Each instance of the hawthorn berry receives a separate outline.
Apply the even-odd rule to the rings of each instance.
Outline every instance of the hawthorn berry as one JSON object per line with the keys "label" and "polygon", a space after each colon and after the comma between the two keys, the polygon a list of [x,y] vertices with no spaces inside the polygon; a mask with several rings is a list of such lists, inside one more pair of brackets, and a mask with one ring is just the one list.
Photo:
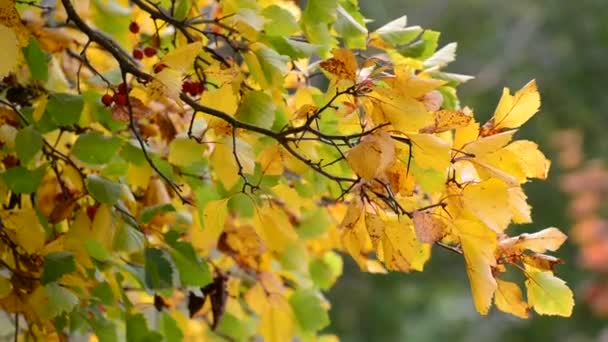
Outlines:
{"label": "hawthorn berry", "polygon": [[149,46],[144,48],[143,52],[146,57],[151,57],[155,56],[157,52],[156,48]]}
{"label": "hawthorn berry", "polygon": [[127,95],[120,93],[118,93],[114,95],[114,100],[116,104],[120,106],[124,106],[127,105]]}
{"label": "hawthorn berry", "polygon": [[140,33],[139,32],[140,28],[137,22],[131,22],[129,26],[129,31],[134,34]]}
{"label": "hawthorn berry", "polygon": [[144,56],[144,54],[141,49],[136,48],[136,49],[133,50],[133,57],[137,60],[142,60]]}
{"label": "hawthorn berry", "polygon": [[192,83],[189,81],[184,81],[182,85],[182,91],[188,93],[190,93],[190,91],[192,88]]}
{"label": "hawthorn berry", "polygon": [[122,83],[118,85],[117,89],[117,93],[120,94],[126,94],[127,92],[127,85],[124,83]]}
{"label": "hawthorn berry", "polygon": [[106,107],[112,106],[111,105],[114,101],[114,100],[113,96],[109,94],[106,94],[102,96],[101,101]]}

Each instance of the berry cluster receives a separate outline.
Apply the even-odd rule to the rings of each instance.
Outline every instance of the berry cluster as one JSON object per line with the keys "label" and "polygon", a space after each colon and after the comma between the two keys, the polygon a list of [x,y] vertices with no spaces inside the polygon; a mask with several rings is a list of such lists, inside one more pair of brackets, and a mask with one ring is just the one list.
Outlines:
{"label": "berry cluster", "polygon": [[121,83],[117,88],[114,95],[106,94],[102,96],[101,101],[106,107],[110,106],[114,103],[119,106],[123,106],[127,105],[127,94],[129,89],[125,83]]}
{"label": "berry cluster", "polygon": [[205,87],[202,82],[198,81],[193,81],[187,80],[183,82],[182,87],[182,91],[189,94],[191,96],[196,96],[202,94],[205,89]]}
{"label": "berry cluster", "polygon": [[[151,46],[148,46],[143,48],[135,48],[132,53],[133,57],[137,60],[141,60],[145,57],[149,58],[154,56],[158,53],[156,48]],[[138,34],[140,30],[140,28],[137,22],[131,22],[129,26],[129,31],[134,34]]]}

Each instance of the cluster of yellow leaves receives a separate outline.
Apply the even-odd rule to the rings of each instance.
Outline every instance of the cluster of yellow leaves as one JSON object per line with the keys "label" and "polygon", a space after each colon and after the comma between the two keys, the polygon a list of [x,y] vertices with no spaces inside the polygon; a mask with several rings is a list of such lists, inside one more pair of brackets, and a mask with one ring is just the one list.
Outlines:
{"label": "cluster of yellow leaves", "polygon": [[[493,298],[500,310],[525,318],[530,307],[540,314],[570,316],[573,307],[572,292],[552,272],[557,259],[540,253],[557,250],[567,237],[554,227],[537,233],[508,237],[505,232],[510,223],[531,223],[530,209],[521,186],[531,178],[546,179],[550,164],[534,142],[524,140],[512,141],[517,129],[537,112],[540,106],[540,98],[534,80],[512,95],[505,89],[493,117],[481,127],[475,120],[472,111],[430,110],[425,107],[424,97],[444,83],[428,77],[424,73],[414,74],[406,68],[395,68],[394,75],[375,79],[376,86],[363,97],[364,114],[372,127],[389,123],[388,127],[366,136],[346,154],[348,165],[363,180],[358,189],[363,200],[353,199],[340,227],[343,246],[364,270],[376,270],[378,266],[369,257],[372,251],[386,269],[404,271],[421,270],[429,256],[430,245],[435,243],[455,249],[464,255],[475,306],[481,314],[487,314]],[[526,302],[518,285],[499,278],[509,264],[524,272],[528,294]],[[340,53],[322,67],[338,79],[351,78],[343,66],[349,63]],[[416,192],[402,193],[397,179],[413,178]],[[399,216],[385,214],[390,207],[402,208]],[[393,198],[398,204],[388,205],[386,197]],[[390,171],[396,169],[401,174],[396,177]]]}

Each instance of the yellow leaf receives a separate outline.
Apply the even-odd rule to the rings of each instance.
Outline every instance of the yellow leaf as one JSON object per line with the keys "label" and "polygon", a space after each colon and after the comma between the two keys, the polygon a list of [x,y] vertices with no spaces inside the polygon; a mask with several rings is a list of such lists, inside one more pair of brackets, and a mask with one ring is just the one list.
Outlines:
{"label": "yellow leaf", "polygon": [[420,129],[419,133],[438,133],[447,131],[455,128],[464,127],[468,126],[473,118],[472,114],[462,111],[440,110],[434,112],[433,115],[434,121],[433,125],[428,126]]}
{"label": "yellow leaf", "polygon": [[15,237],[15,242],[25,250],[28,254],[33,254],[40,250],[44,246],[46,238],[45,230],[39,221],[35,209],[16,209],[12,210],[0,210],[0,217],[5,227],[11,230]]}
{"label": "yellow leaf", "polygon": [[185,137],[177,137],[170,143],[169,148],[169,152],[168,161],[176,166],[187,167],[203,159],[203,155],[205,148],[203,145],[198,143],[192,139]]}
{"label": "yellow leaf", "polygon": [[506,148],[502,148],[494,152],[481,155],[469,160],[474,163],[481,179],[498,178],[511,186],[518,186],[526,181],[526,177],[522,169],[519,156]]}
{"label": "yellow leaf", "polygon": [[349,206],[345,215],[340,225],[341,242],[343,247],[354,259],[362,270],[367,270],[367,254],[371,248],[371,241],[365,226],[363,207],[360,201],[354,200]]}
{"label": "yellow leaf", "polygon": [[519,254],[525,250],[529,250],[538,253],[543,253],[547,251],[556,251],[568,237],[558,229],[553,227],[550,227],[535,233],[530,234],[526,233],[513,237],[505,239],[500,242],[500,248],[512,254]]}
{"label": "yellow leaf", "polygon": [[386,220],[384,229],[385,235],[382,241],[383,250],[381,255],[388,269],[402,271],[422,271],[430,256],[430,245],[421,243],[417,240],[412,223],[409,219],[402,217],[400,221],[393,219]]}
{"label": "yellow leaf", "polygon": [[283,164],[285,158],[283,149],[278,145],[271,145],[265,149],[261,152],[258,158],[263,175],[282,175],[284,168]]}
{"label": "yellow leaf", "polygon": [[555,315],[567,317],[571,316],[574,304],[573,294],[564,281],[554,276],[551,271],[539,271],[532,269],[525,271],[526,279],[527,295],[529,305],[533,307],[536,312],[542,315]]}
{"label": "yellow leaf", "polygon": [[219,238],[224,229],[224,227],[228,213],[227,203],[228,199],[221,199],[208,202],[203,209],[203,217],[204,227],[200,227],[196,226],[191,229],[202,230],[196,236],[196,246],[203,249],[208,250],[216,246]]}
{"label": "yellow leaf", "polygon": [[527,121],[539,110],[540,104],[540,97],[535,80],[532,80],[521,89],[514,94],[516,95],[511,95],[508,88],[505,88],[502,95],[493,117],[482,127],[481,136],[487,136],[512,128],[518,128]]}
{"label": "yellow leaf", "polygon": [[197,56],[202,50],[203,46],[203,42],[195,42],[180,47],[170,52],[164,56],[161,60],[161,62],[170,67],[183,73],[191,69],[192,69],[194,61]]}
{"label": "yellow leaf", "polygon": [[279,252],[283,252],[293,242],[297,241],[298,237],[296,232],[290,222],[288,217],[284,211],[279,207],[265,206],[256,210],[255,225],[256,231],[266,243],[270,249]]}
{"label": "yellow leaf", "polygon": [[480,222],[471,220],[459,219],[455,223],[456,234],[460,241],[464,255],[474,303],[477,310],[480,314],[485,315],[488,313],[497,284],[492,272],[492,266],[496,266],[496,260],[494,254],[496,247],[496,234]]}
{"label": "yellow leaf", "polygon": [[178,101],[182,86],[182,75],[177,71],[170,68],[165,68],[158,73],[154,74],[154,78],[146,86],[146,92],[150,100],[162,99],[166,97]]}
{"label": "yellow leaf", "polygon": [[535,254],[522,255],[522,261],[527,265],[540,270],[552,271],[556,264],[563,264],[562,260],[556,257],[544,254],[533,253]]}
{"label": "yellow leaf", "polygon": [[292,340],[294,329],[294,315],[290,305],[286,298],[281,295],[270,294],[267,299],[268,303],[261,315],[261,320],[259,328],[260,335],[264,338],[264,342],[282,342]]}
{"label": "yellow leaf", "polygon": [[467,185],[462,192],[464,205],[468,209],[485,224],[497,233],[502,233],[507,227],[511,219],[512,215],[509,205],[509,197],[506,184],[498,179],[490,179],[479,183]]}
{"label": "yellow leaf", "polygon": [[143,190],[147,189],[150,182],[150,179],[154,172],[152,168],[147,163],[139,165],[129,163],[127,170],[126,181],[127,179],[128,184],[136,190],[139,189]]}
{"label": "yellow leaf", "polygon": [[373,114],[373,119],[376,124],[390,123],[394,129],[403,133],[416,132],[423,128],[433,124],[433,115],[427,111],[423,103],[414,98],[402,94],[394,88],[388,88],[377,88],[366,98],[366,102],[378,113]]}
{"label": "yellow leaf", "polygon": [[485,137],[481,137],[466,144],[461,148],[465,152],[471,154],[474,156],[479,156],[490,153],[495,152],[506,145],[511,141],[516,130],[511,130]]}
{"label": "yellow leaf", "polygon": [[519,224],[532,222],[531,215],[531,206],[526,202],[527,198],[523,191],[521,187],[512,187],[508,189],[509,202],[509,206],[511,210],[513,217],[513,222]]}
{"label": "yellow leaf", "polygon": [[509,313],[524,319],[528,318],[529,310],[527,303],[524,302],[522,292],[520,288],[517,284],[499,279],[497,279],[497,287],[495,297],[495,303],[498,309],[504,312]]}
{"label": "yellow leaf", "polygon": [[410,134],[407,136],[411,139],[413,159],[415,161],[416,165],[425,170],[433,169],[443,173],[450,164],[450,144],[438,136],[427,134]]}
{"label": "yellow leaf", "polygon": [[521,168],[525,174],[526,177],[531,178],[546,179],[547,177],[550,166],[550,162],[538,148],[536,143],[526,140],[518,140],[506,146],[505,149],[513,152],[518,158]]}
{"label": "yellow leaf", "polygon": [[339,79],[346,79],[351,80],[354,82],[356,78],[357,68],[357,62],[355,57],[350,49],[341,48],[339,49],[334,49],[333,53],[333,57],[323,61],[320,63],[320,67],[335,76]]}
{"label": "yellow leaf", "polygon": [[[216,90],[209,90],[204,92],[199,102],[203,105],[231,115],[234,115],[238,107],[238,99],[232,88],[230,84],[226,84]],[[208,116],[205,117],[209,119],[209,125],[212,126],[211,123],[215,121],[222,120]]]}
{"label": "yellow leaf", "polygon": [[314,105],[307,103],[298,108],[298,110],[293,114],[292,119],[295,120],[302,119],[306,119],[311,116],[315,114],[318,110],[318,107]]}
{"label": "yellow leaf", "polygon": [[99,242],[108,250],[112,250],[112,247],[114,236],[116,226],[114,220],[114,216],[111,208],[107,205],[101,204],[98,208],[95,214],[91,227],[90,238],[95,240]]}
{"label": "yellow leaf", "polygon": [[34,102],[34,110],[32,114],[32,117],[36,122],[40,120],[45,112],[49,97],[45,96],[42,96],[41,98]]}
{"label": "yellow leaf", "polygon": [[372,180],[383,172],[392,164],[395,159],[395,144],[391,137],[387,133],[383,133],[370,135],[366,137],[357,145],[348,151],[346,157],[348,163],[355,173],[366,180]]}
{"label": "yellow leaf", "polygon": [[365,211],[365,224],[374,249],[376,249],[380,240],[384,234],[384,227],[386,218],[383,219],[382,211],[381,213],[380,210],[377,214],[370,211]]}
{"label": "yellow leaf", "polygon": [[71,224],[69,229],[65,236],[64,245],[66,250],[73,252],[78,262],[85,267],[92,267],[93,265],[88,253],[85,248],[83,242],[92,238],[91,221],[85,210],[79,210],[76,214],[74,220]]}
{"label": "yellow leaf", "polygon": [[446,226],[445,222],[437,215],[433,213],[424,211],[414,211],[413,216],[413,220],[414,226],[418,240],[424,243],[433,243],[442,239],[445,234]]}
{"label": "yellow leaf", "polygon": [[[240,177],[238,173],[239,169],[238,165],[235,159],[233,148],[233,140],[231,136],[226,136],[220,140],[215,144],[214,151],[210,158],[211,160],[210,165],[212,165],[217,177],[224,184],[225,188],[230,189],[237,183]],[[251,146],[246,142],[236,137],[236,153],[243,169],[242,170],[244,174],[253,174],[255,163],[255,157]]]}
{"label": "yellow leaf", "polygon": [[14,31],[4,25],[0,24],[0,51],[3,51],[3,56],[0,62],[0,77],[5,77],[11,72],[15,71],[18,63],[19,53],[19,43],[16,35]]}

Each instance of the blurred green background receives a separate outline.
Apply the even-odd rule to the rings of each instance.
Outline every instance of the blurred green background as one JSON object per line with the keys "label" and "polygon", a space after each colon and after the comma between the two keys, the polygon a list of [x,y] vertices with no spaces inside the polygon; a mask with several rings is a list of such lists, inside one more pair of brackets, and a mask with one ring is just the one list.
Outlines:
{"label": "blurred green background", "polygon": [[[603,109],[608,107],[605,82],[608,78],[608,1],[598,0],[561,1],[556,0],[534,1],[519,0],[503,1],[471,0],[360,0],[362,14],[375,21],[367,26],[372,30],[404,14],[408,15],[408,25],[417,25],[442,32],[441,46],[453,41],[458,42],[457,59],[446,71],[473,75],[477,78],[461,86],[459,94],[462,104],[474,108],[477,117],[483,121],[491,116],[504,86],[516,90],[533,78],[537,79],[543,102],[541,110],[517,135],[537,141],[550,159],[557,159],[550,142],[557,129],[578,128],[583,132],[585,144],[584,153],[586,159],[608,156],[608,140],[602,137],[608,128],[608,117]],[[423,273],[379,275],[361,273],[349,258],[345,257],[345,274],[329,294],[332,304],[330,332],[337,333],[343,341],[483,341],[592,341],[608,339],[608,321],[592,314],[581,298],[585,283],[599,276],[577,266],[576,246],[569,240],[557,255],[567,261],[556,269],[559,276],[566,280],[575,292],[576,308],[570,319],[534,315],[528,320],[521,320],[494,310],[486,317],[481,317],[474,311],[463,260],[444,250],[435,248],[432,259]],[[511,234],[556,226],[568,232],[572,223],[565,212],[569,198],[559,190],[558,183],[561,171],[554,163],[548,182],[531,182],[525,186],[533,211],[534,225],[510,227]]]}

